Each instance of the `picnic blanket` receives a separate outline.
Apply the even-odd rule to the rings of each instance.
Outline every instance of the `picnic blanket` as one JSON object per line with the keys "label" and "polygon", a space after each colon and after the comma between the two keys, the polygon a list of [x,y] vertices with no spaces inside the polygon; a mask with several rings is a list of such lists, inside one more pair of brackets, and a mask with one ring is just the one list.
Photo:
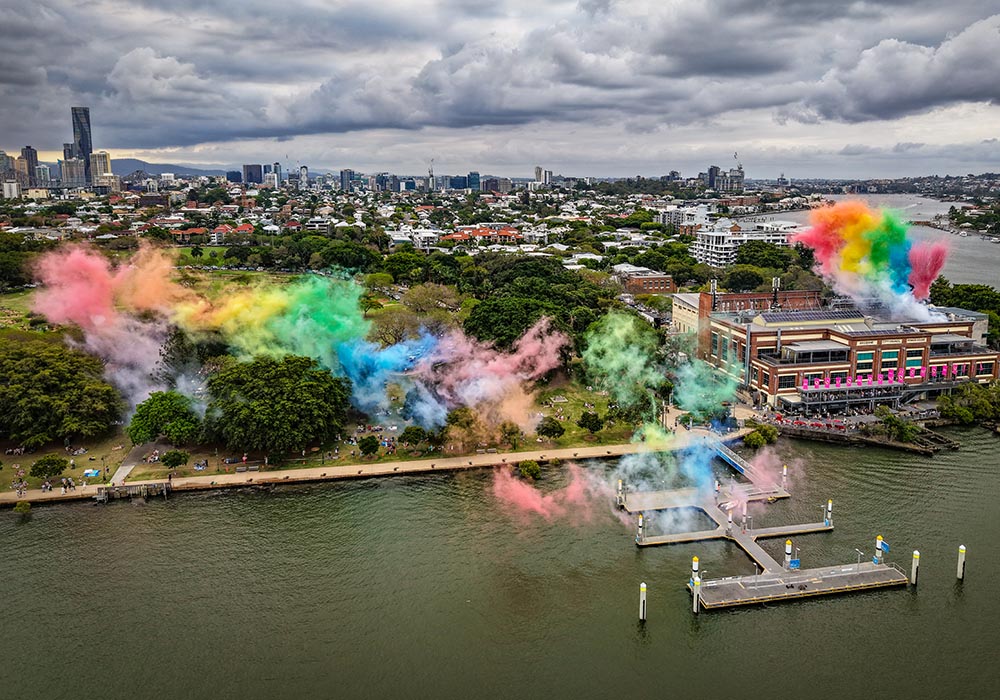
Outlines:
{"label": "picnic blanket", "polygon": [[85,469],[82,475],[86,478],[97,477],[101,474],[100,470],[96,469]]}

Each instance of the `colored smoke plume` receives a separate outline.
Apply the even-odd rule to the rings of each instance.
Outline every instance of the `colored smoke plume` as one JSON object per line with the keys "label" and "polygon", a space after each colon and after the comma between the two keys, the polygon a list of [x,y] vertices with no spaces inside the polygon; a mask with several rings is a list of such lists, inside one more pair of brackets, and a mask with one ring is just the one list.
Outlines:
{"label": "colored smoke plume", "polygon": [[[492,436],[500,424],[508,420],[530,430],[531,383],[561,364],[561,353],[570,340],[543,318],[524,334],[507,353],[453,330],[440,339],[422,330],[420,336],[383,348],[365,339],[371,328],[359,305],[364,289],[350,280],[306,275],[286,284],[263,282],[213,300],[199,295],[171,280],[172,257],[147,245],[116,269],[103,254],[87,246],[71,245],[41,256],[36,274],[44,286],[36,294],[34,308],[54,323],[77,325],[84,334],[83,348],[107,361],[107,378],[119,387],[133,407],[165,382],[156,380],[161,347],[174,325],[188,337],[221,339],[239,359],[296,355],[312,357],[336,374],[350,378],[353,386],[352,403],[368,414],[386,413],[390,385],[399,385],[407,396],[403,414],[428,429],[442,426],[449,411],[459,406],[475,409],[479,425]],[[164,377],[180,387],[191,384]]]}
{"label": "colored smoke plume", "polygon": [[927,299],[930,285],[944,266],[948,248],[941,242],[915,242],[909,237],[907,225],[890,211],[874,211],[860,201],[847,201],[812,211],[811,228],[793,237],[791,242],[804,244],[814,250],[817,263],[817,271],[840,293],[849,296],[861,305],[876,301],[886,306],[895,315],[902,318],[930,319],[930,312],[919,301]]}
{"label": "colored smoke plume", "polygon": [[[470,338],[460,331],[448,332],[413,370],[412,378],[431,389],[415,397],[414,415],[440,415],[441,410],[464,406],[475,408],[486,425],[495,426],[504,421],[515,422],[525,431],[533,427],[526,410],[532,404],[533,396],[529,384],[561,364],[561,350],[570,343],[568,337],[552,328],[548,319],[540,319],[513,345],[511,352],[503,352],[487,344]],[[431,402],[432,406],[418,405],[423,402]]]}
{"label": "colored smoke plume", "polygon": [[636,317],[617,312],[610,312],[598,321],[585,337],[586,346],[582,354],[588,377],[597,386],[607,391],[614,401],[625,407],[640,407],[651,416],[655,414],[652,392],[664,383],[666,377],[665,370],[657,358],[657,338],[655,332]]}
{"label": "colored smoke plume", "polygon": [[523,480],[516,477],[510,467],[499,467],[494,470],[493,493],[497,500],[519,512],[538,515],[547,520],[568,517],[577,521],[587,521],[592,518],[595,504],[602,502],[610,502],[613,497],[612,491],[605,483],[586,472],[578,464],[570,463],[567,467],[569,482],[566,486],[552,492],[543,492]]}
{"label": "colored smoke plume", "polygon": [[683,409],[696,415],[696,420],[717,416],[722,412],[724,403],[733,401],[737,386],[736,380],[727,374],[715,371],[709,364],[701,360],[694,359],[681,365],[675,371],[675,381],[673,393],[673,402]]}
{"label": "colored smoke plume", "polygon": [[114,270],[107,258],[93,250],[82,246],[72,245],[42,256],[36,268],[36,274],[45,286],[34,295],[33,310],[42,314],[52,323],[77,325],[83,333],[82,349],[104,360],[106,377],[120,390],[132,408],[152,392],[165,387],[154,378],[159,356],[159,349],[167,337],[168,327],[162,320],[143,318],[122,313],[119,308],[149,309],[153,303],[151,293],[145,283],[160,285],[159,279],[146,279],[140,272],[149,270],[151,275],[162,268],[161,259],[145,248],[135,257],[136,267],[122,267]]}

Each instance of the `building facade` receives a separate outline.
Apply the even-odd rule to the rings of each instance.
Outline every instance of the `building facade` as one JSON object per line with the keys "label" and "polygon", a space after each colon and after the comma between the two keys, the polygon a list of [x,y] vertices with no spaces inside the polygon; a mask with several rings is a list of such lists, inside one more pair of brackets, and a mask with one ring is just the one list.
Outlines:
{"label": "building facade", "polygon": [[764,222],[748,226],[729,219],[720,219],[710,228],[700,228],[694,232],[695,240],[692,246],[692,255],[697,262],[720,268],[735,264],[739,247],[751,241],[759,241],[787,247],[789,235],[796,229],[794,224],[787,222]]}
{"label": "building facade", "polygon": [[981,344],[976,324],[982,324],[983,314],[961,310],[927,321],[891,321],[852,308],[842,310],[720,313],[710,315],[707,348],[703,358],[748,388],[755,400],[781,409],[818,413],[861,407],[871,409],[880,404],[896,405],[913,398],[932,398],[966,381],[990,382],[997,378],[1000,354]]}

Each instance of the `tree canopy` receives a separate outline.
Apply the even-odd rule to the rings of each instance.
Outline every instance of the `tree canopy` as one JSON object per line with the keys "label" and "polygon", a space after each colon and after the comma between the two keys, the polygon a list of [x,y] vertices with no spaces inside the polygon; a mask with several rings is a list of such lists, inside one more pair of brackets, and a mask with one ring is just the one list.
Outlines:
{"label": "tree canopy", "polygon": [[12,441],[28,447],[39,447],[55,440],[93,437],[106,431],[121,415],[124,405],[117,391],[102,378],[104,366],[100,360],[55,342],[21,338],[10,332],[0,337],[0,435],[8,435]]}
{"label": "tree canopy", "polygon": [[194,410],[191,399],[175,391],[153,392],[149,398],[139,404],[126,430],[129,437],[133,444],[139,444],[153,440],[163,434],[174,445],[187,444],[197,439],[201,430],[201,420]]}
{"label": "tree canopy", "polygon": [[350,385],[347,380],[334,377],[310,358],[290,356],[282,359],[260,358],[244,363],[228,361],[208,379],[208,386],[212,399],[206,415],[206,430],[209,435],[225,442],[229,448],[238,451],[258,451],[268,454],[281,454],[305,448],[308,444],[329,442],[342,432],[347,410]]}

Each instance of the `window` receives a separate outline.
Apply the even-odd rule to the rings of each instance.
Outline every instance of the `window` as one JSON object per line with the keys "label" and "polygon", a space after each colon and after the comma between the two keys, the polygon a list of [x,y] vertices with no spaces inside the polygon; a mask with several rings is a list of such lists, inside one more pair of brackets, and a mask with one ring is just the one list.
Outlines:
{"label": "window", "polygon": [[992,375],[994,366],[994,362],[985,362],[981,364],[981,369],[977,366],[977,375]]}
{"label": "window", "polygon": [[762,387],[769,387],[770,383],[770,376],[768,372],[762,371],[761,374],[761,378],[760,383]]}
{"label": "window", "polygon": [[785,389],[794,388],[797,384],[795,375],[779,375],[778,380],[778,389]]}
{"label": "window", "polygon": [[898,367],[898,360],[894,359],[883,359],[880,366],[882,370],[886,370],[895,369]]}
{"label": "window", "polygon": [[846,379],[849,373],[845,371],[836,371],[830,373],[831,382],[835,382],[837,378],[840,378],[842,381]]}
{"label": "window", "polygon": [[856,355],[856,373],[868,373],[872,371],[874,366],[874,352],[870,351],[868,352],[858,352]]}
{"label": "window", "polygon": [[917,357],[915,358],[907,358],[905,365],[907,368],[912,367],[919,367],[923,366],[923,362],[922,357]]}
{"label": "window", "polygon": [[907,349],[906,354],[907,359],[915,358],[919,359],[923,357],[923,348],[917,348],[913,349]]}
{"label": "window", "polygon": [[711,355],[718,356],[719,337],[717,333],[713,332],[711,335]]}
{"label": "window", "polygon": [[894,360],[898,359],[899,354],[898,350],[885,350],[881,352],[881,357],[883,361],[887,359]]}
{"label": "window", "polygon": [[719,356],[727,361],[729,360],[728,354],[729,350],[729,339],[725,337],[721,338]]}

